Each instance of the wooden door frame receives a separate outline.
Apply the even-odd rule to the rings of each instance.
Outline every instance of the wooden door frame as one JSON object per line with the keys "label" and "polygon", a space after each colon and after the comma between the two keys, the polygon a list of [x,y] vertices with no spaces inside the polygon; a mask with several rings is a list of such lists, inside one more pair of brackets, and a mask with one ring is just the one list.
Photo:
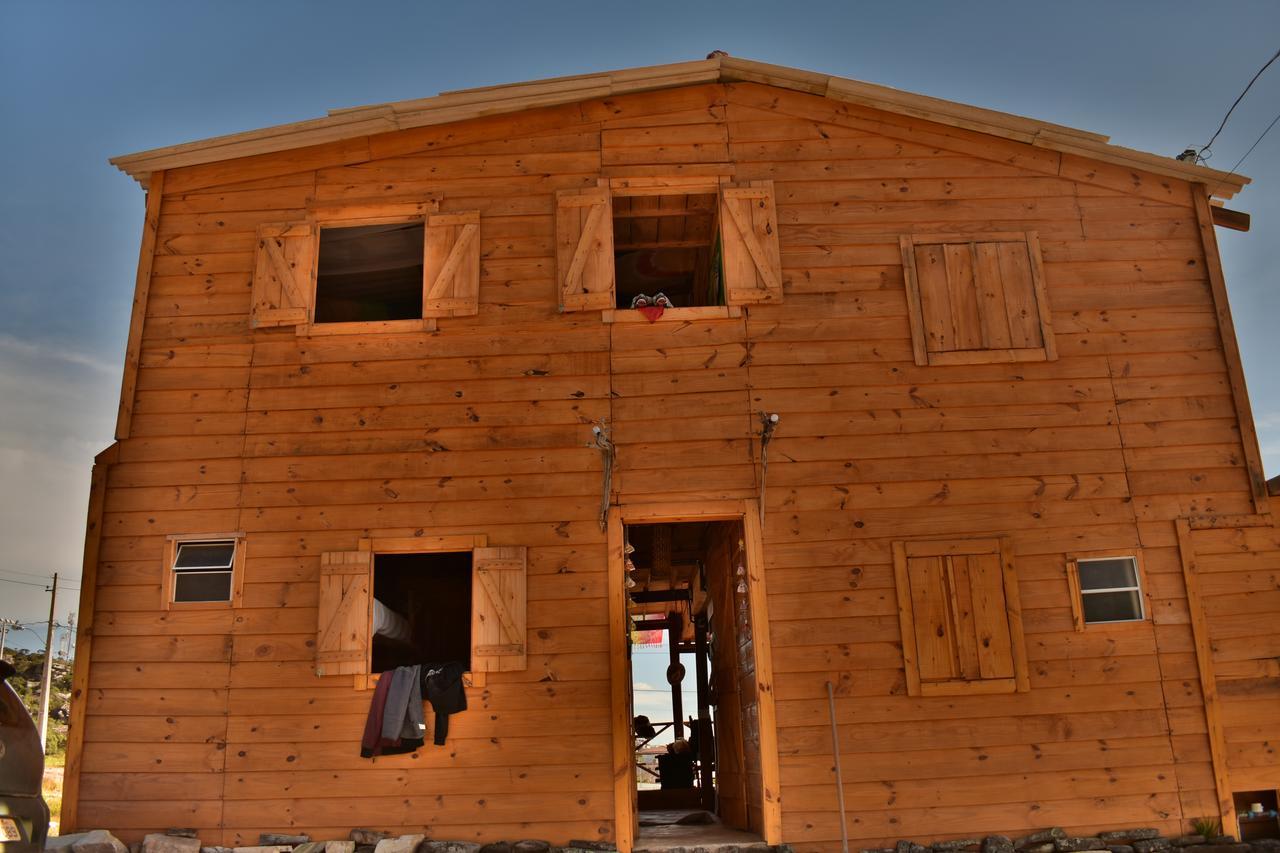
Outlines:
{"label": "wooden door frame", "polygon": [[631,673],[626,650],[627,612],[625,581],[624,525],[740,520],[745,542],[749,613],[754,632],[755,674],[759,719],[759,744],[761,767],[762,838],[767,845],[781,844],[781,799],[779,789],[779,765],[769,617],[764,574],[762,528],[758,501],[754,499],[617,505],[610,507],[607,525],[610,677],[616,844],[620,853],[632,853],[638,822],[634,773],[631,704]]}

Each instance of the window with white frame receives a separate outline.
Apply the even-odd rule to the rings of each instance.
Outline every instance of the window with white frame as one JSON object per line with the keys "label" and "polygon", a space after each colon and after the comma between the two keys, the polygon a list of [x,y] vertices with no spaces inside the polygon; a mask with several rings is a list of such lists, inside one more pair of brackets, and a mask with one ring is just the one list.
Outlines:
{"label": "window with white frame", "polygon": [[237,544],[235,539],[181,540],[175,544],[172,571],[172,602],[226,602],[232,599],[232,582]]}
{"label": "window with white frame", "polygon": [[1138,561],[1133,556],[1116,557],[1078,558],[1074,562],[1079,589],[1081,622],[1089,624],[1141,621],[1145,616]]}

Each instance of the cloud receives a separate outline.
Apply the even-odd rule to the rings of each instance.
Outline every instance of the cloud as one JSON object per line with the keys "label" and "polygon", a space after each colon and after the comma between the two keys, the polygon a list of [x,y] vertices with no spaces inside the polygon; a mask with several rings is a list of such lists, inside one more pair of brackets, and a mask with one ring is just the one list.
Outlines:
{"label": "cloud", "polygon": [[56,362],[82,367],[103,375],[114,377],[121,373],[121,365],[59,346],[53,346],[25,341],[10,334],[0,332],[0,353],[18,356],[31,361],[39,360]]}

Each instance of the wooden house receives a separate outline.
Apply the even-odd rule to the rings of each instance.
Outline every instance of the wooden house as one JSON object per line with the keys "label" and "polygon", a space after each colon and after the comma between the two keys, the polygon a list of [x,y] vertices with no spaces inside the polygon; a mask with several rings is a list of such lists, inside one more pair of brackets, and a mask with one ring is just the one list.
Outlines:
{"label": "wooden house", "polygon": [[[262,830],[342,837],[356,825],[463,839],[614,840],[623,852],[647,846],[637,813],[650,805],[695,802],[741,833],[804,850],[838,850],[843,828],[856,847],[1060,825],[1075,833],[1137,824],[1175,833],[1204,816],[1234,832],[1238,802],[1273,801],[1280,782],[1280,531],[1274,528],[1213,229],[1247,178],[1112,145],[1093,133],[810,72],[715,55],[702,61],[455,92],[116,158],[148,191],[116,439],[93,468],[63,826],[111,829],[127,840],[170,826],[196,827],[205,843],[253,844]],[[637,793],[630,642],[643,631],[667,630],[673,683],[698,684],[697,704],[670,721],[697,730],[696,787]],[[469,710],[453,717],[446,746],[366,760],[359,745],[377,674],[400,662],[465,660]]]}

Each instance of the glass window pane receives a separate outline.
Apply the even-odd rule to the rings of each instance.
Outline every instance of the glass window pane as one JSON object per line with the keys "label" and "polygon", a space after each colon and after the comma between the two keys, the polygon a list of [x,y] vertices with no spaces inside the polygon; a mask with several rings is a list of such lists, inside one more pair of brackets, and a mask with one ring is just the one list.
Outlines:
{"label": "glass window pane", "polygon": [[179,542],[174,565],[174,569],[213,568],[229,569],[232,565],[235,548],[235,541],[213,541],[209,542]]}
{"label": "glass window pane", "polygon": [[1079,560],[1078,565],[1080,581],[1082,590],[1134,587],[1138,586],[1137,575],[1133,558],[1120,558],[1089,560]]}
{"label": "glass window pane", "polygon": [[174,575],[174,602],[211,601],[229,601],[231,597],[231,572],[181,572]]}
{"label": "glass window pane", "polygon": [[1084,613],[1086,623],[1121,621],[1131,621],[1143,619],[1139,591],[1126,591],[1086,594],[1082,597]]}

